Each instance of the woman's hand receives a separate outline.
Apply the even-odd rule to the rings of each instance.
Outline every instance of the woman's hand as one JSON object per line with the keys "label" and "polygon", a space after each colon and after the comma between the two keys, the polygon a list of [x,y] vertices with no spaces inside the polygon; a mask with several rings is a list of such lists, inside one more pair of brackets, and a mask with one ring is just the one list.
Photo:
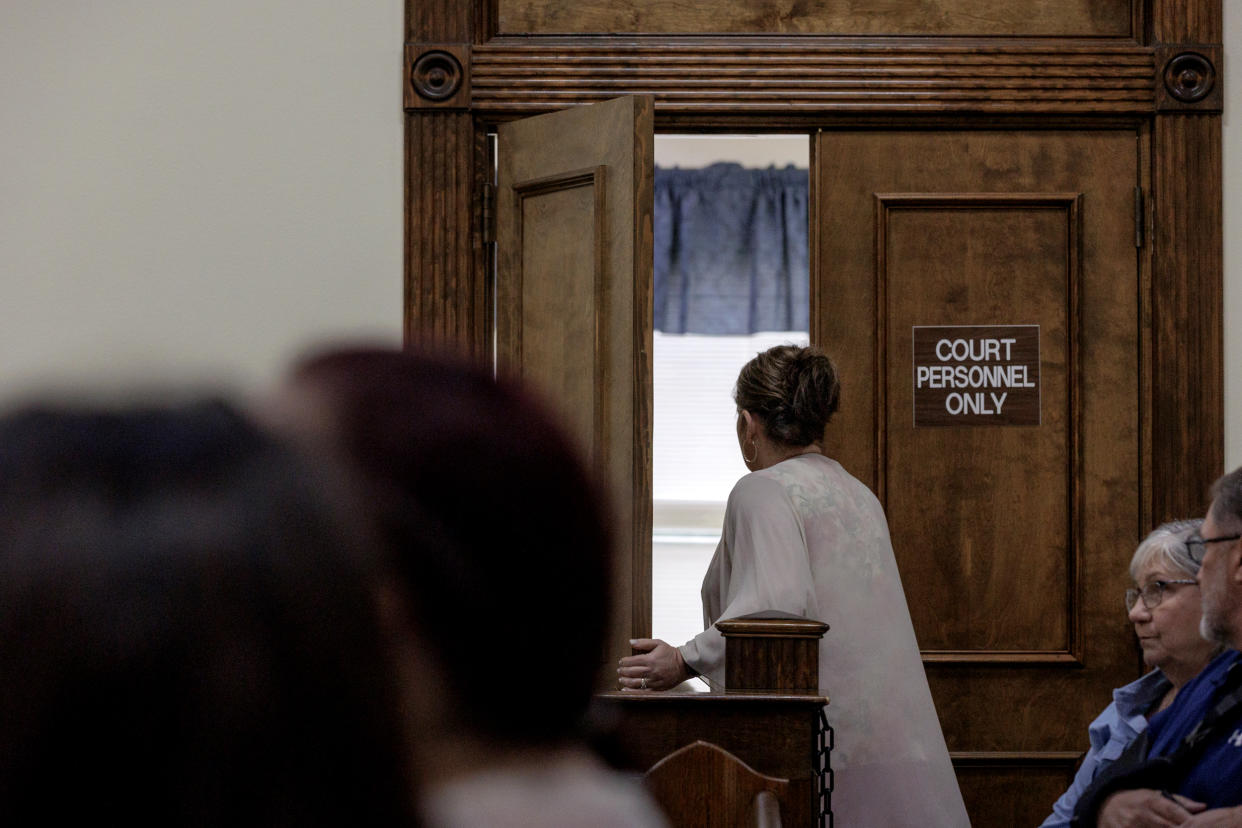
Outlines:
{"label": "woman's hand", "polygon": [[619,662],[618,673],[618,682],[622,690],[666,690],[676,686],[692,676],[686,667],[679,650],[661,640],[649,639],[631,639],[630,646],[643,653],[622,658]]}

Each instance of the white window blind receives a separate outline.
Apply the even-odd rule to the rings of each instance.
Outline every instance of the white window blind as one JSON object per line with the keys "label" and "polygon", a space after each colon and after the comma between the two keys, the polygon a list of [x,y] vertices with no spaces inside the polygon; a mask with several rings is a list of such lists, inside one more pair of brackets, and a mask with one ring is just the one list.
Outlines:
{"label": "white window blind", "polygon": [[738,447],[735,428],[736,408],[731,395],[740,368],[757,353],[780,343],[808,344],[807,332],[767,332],[746,336],[666,335],[656,331],[653,354],[654,414],[653,469],[654,518],[653,523],[653,635],[678,645],[702,630],[702,614],[699,596],[701,582],[718,540],[727,496],[735,482],[747,472]]}

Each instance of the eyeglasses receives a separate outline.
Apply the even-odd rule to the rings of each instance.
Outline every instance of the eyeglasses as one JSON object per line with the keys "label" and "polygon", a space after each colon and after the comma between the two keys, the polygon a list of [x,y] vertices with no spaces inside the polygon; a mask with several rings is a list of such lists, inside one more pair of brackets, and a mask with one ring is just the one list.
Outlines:
{"label": "eyeglasses", "polygon": [[1132,610],[1140,598],[1147,609],[1153,609],[1161,603],[1166,588],[1172,585],[1183,585],[1198,584],[1195,579],[1180,579],[1176,580],[1155,580],[1140,590],[1133,588],[1126,590],[1125,597],[1125,605],[1128,612]]}
{"label": "eyeglasses", "polygon": [[1196,536],[1187,539],[1186,544],[1187,550],[1191,560],[1198,564],[1202,564],[1206,551],[1206,545],[1219,542],[1234,541],[1242,538],[1242,534],[1233,534],[1231,535],[1220,536],[1209,538],[1203,538]]}

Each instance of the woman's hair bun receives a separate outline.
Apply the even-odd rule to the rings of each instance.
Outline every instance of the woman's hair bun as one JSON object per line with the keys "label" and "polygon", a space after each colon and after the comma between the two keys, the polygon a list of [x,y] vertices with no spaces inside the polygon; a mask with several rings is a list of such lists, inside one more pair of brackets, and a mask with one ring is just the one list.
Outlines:
{"label": "woman's hair bun", "polygon": [[771,438],[798,447],[820,440],[825,427],[838,408],[840,389],[835,368],[828,356],[813,346],[780,345],[760,353],[741,369],[733,397],[739,409],[750,411],[762,419]]}

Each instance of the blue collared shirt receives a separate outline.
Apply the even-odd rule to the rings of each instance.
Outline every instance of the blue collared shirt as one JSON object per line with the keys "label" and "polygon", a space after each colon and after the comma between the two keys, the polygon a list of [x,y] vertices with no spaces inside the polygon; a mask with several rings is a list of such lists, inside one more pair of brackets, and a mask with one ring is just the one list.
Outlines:
{"label": "blue collared shirt", "polygon": [[1153,670],[1135,681],[1113,691],[1113,701],[1089,726],[1090,747],[1071,785],[1054,804],[1053,813],[1042,823],[1041,828],[1067,828],[1080,796],[1101,771],[1115,760],[1134,739],[1148,727],[1147,712],[1153,708],[1172,686],[1159,670]]}

